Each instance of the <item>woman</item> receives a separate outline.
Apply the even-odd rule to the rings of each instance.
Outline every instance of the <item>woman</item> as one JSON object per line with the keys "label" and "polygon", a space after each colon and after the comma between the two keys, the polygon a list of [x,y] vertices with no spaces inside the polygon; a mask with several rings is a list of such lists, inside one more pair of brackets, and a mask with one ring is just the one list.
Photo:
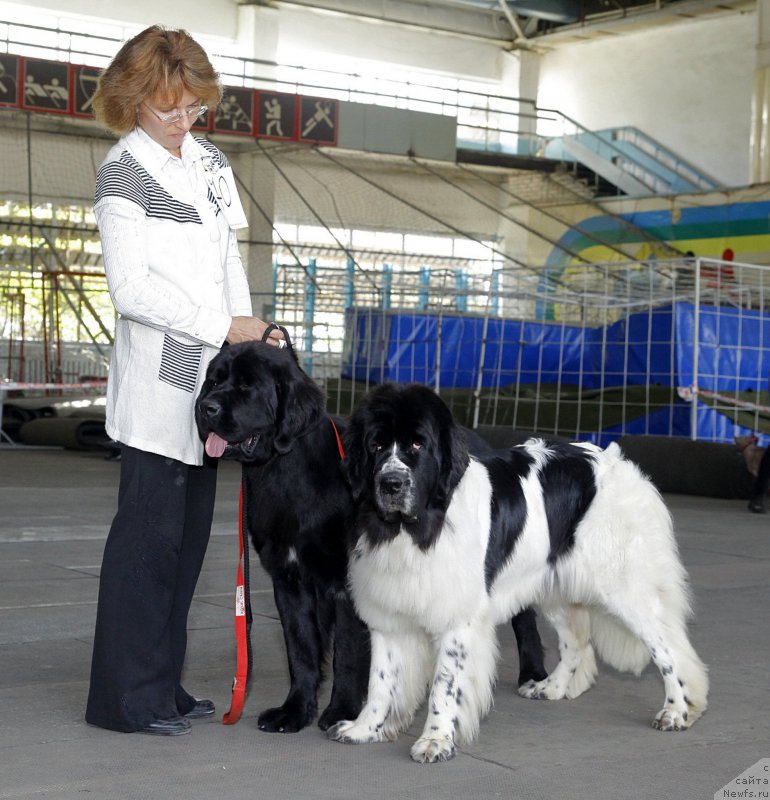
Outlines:
{"label": "woman", "polygon": [[210,534],[216,485],[216,467],[205,459],[194,421],[194,403],[208,363],[223,344],[261,338],[267,324],[252,316],[250,297],[234,230],[247,224],[226,158],[214,145],[190,135],[191,124],[221,99],[220,79],[202,49],[185,31],[150,27],[126,43],[102,75],[93,103],[98,122],[122,137],[108,154],[98,173],[94,209],[100,233],[109,292],[119,314],[110,368],[107,397],[107,431],[122,447],[118,509],[107,539],[102,566],[86,721],[110,730],[177,736],[190,731],[190,720],[214,714],[214,703],[191,696],[181,685],[188,613]]}

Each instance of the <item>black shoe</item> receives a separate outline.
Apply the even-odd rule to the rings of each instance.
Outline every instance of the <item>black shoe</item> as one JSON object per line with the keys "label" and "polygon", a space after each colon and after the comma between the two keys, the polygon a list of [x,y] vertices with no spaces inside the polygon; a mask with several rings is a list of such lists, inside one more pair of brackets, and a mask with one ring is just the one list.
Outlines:
{"label": "black shoe", "polygon": [[749,501],[748,508],[752,513],[765,514],[766,510],[763,499],[753,498]]}
{"label": "black shoe", "polygon": [[213,702],[208,699],[197,699],[192,709],[182,716],[186,719],[198,719],[210,716],[215,713],[215,707]]}
{"label": "black shoe", "polygon": [[174,736],[186,734],[190,732],[192,726],[189,720],[179,717],[167,719],[159,719],[151,722],[137,732],[153,735],[168,736]]}

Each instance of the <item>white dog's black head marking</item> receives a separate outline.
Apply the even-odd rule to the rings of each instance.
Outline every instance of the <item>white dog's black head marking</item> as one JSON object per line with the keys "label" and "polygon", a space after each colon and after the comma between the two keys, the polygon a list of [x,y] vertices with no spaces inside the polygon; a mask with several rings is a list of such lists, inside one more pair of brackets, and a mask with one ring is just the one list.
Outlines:
{"label": "white dog's black head marking", "polygon": [[374,541],[386,541],[396,536],[403,526],[422,549],[430,548],[439,534],[452,493],[468,466],[469,458],[464,435],[455,423],[448,408],[431,390],[419,385],[401,387],[385,384],[375,389],[365,398],[352,416],[345,440],[346,458],[343,465],[355,499],[360,502],[360,514],[366,515],[366,531]]}
{"label": "white dog's black head marking", "polygon": [[206,452],[213,457],[223,457],[256,464],[266,463],[273,455],[288,453],[296,439],[320,420],[324,412],[324,399],[322,391],[300,368],[292,352],[256,341],[227,346],[212,360],[195,406],[196,421],[201,438],[206,442]]}

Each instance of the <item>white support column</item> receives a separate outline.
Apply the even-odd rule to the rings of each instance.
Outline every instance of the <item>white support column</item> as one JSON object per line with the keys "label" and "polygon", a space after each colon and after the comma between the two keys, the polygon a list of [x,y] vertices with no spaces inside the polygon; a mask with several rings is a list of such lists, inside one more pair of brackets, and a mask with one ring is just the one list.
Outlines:
{"label": "white support column", "polygon": [[[266,320],[274,321],[273,298],[273,263],[272,230],[274,215],[274,173],[266,158],[255,152],[243,152],[231,158],[236,175],[244,183],[255,200],[256,205],[244,191],[241,198],[250,226],[242,232],[242,238],[248,240],[251,244],[242,241],[240,248],[252,297],[254,315]],[[275,63],[279,40],[279,10],[259,5],[239,5],[238,10],[238,42],[245,56]],[[270,77],[270,70],[261,65],[260,74]]]}
{"label": "white support column", "polygon": [[757,0],[757,27],[758,33],[756,67],[753,78],[751,120],[750,155],[750,182],[754,183],[770,181],[770,0]]}
{"label": "white support column", "polygon": [[280,28],[279,21],[279,9],[259,5],[239,5],[237,11],[237,37],[239,48],[246,57],[275,62],[278,48]]}
{"label": "white support column", "polygon": [[273,250],[272,243],[274,211],[274,172],[266,158],[256,153],[242,153],[231,158],[234,171],[253,197],[253,202],[245,191],[241,191],[241,198],[250,226],[241,232],[240,249],[252,297],[253,314],[267,321],[274,321],[273,300]]}
{"label": "white support column", "polygon": [[519,116],[516,123],[517,133],[516,140],[517,144],[516,148],[519,155],[533,155],[536,148],[537,123],[533,116],[535,110],[533,102],[537,100],[540,62],[540,55],[533,51],[520,49],[508,52],[503,63],[501,73],[502,93],[507,96],[516,97],[532,101],[519,103]]}
{"label": "white support column", "polygon": [[[518,54],[519,62],[519,76],[516,94],[523,99],[537,101],[541,57],[539,53],[529,50],[520,50]],[[520,110],[521,115],[520,122],[520,136],[532,142],[536,141],[537,133],[537,120],[530,115],[534,115],[535,107],[532,103],[522,103]]]}
{"label": "white support column", "polygon": [[[533,101],[537,101],[537,95],[541,57],[536,51],[520,49],[506,53],[501,76],[503,94]],[[498,233],[503,251],[516,261],[522,263],[541,263],[534,254],[543,252],[543,260],[548,251],[542,251],[542,241],[533,236],[525,229],[501,215],[498,226]],[[518,155],[536,157],[538,148],[537,125],[534,102],[519,104],[519,116],[517,125],[516,150]],[[530,210],[501,193],[501,207],[505,209],[507,215],[529,225]],[[504,181],[504,188],[522,185],[521,173]]]}

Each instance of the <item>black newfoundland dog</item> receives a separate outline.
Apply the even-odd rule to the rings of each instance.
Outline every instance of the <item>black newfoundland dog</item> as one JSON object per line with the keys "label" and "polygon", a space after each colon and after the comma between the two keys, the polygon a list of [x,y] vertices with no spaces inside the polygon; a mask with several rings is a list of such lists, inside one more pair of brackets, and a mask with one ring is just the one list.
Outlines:
{"label": "black newfoundland dog", "polygon": [[340,722],[326,732],[330,738],[355,743],[392,740],[409,726],[429,687],[428,715],[422,733],[410,750],[417,762],[444,761],[454,756],[456,743],[472,740],[491,703],[497,656],[496,626],[530,604],[538,603],[558,633],[560,662],[547,678],[523,684],[518,692],[526,697],[548,699],[575,698],[592,686],[597,674],[595,651],[616,668],[640,672],[651,657],[663,677],[665,701],[652,723],[659,730],[684,730],[705,711],[708,685],[706,669],[688,641],[686,622],[689,606],[685,572],[678,556],[671,518],[658,492],[614,443],[604,450],[589,444],[547,444],[537,438],[515,448],[471,457],[446,405],[436,394],[421,386],[396,387],[384,385],[371,392],[352,417],[347,433],[345,466],[358,507],[349,571],[352,600],[371,633],[371,672],[367,702],[357,719]]}
{"label": "black newfoundland dog", "polygon": [[[319,726],[325,730],[341,720],[356,718],[366,698],[369,677],[370,645],[368,631],[354,611],[347,583],[348,550],[354,517],[353,497],[342,473],[337,438],[321,389],[300,369],[293,351],[255,342],[225,347],[212,361],[196,405],[196,421],[208,455],[242,461],[248,532],[264,568],[272,579],[275,601],[283,628],[291,681],[288,695],[281,706],[263,711],[258,718],[259,729],[271,732],[295,732],[308,725],[317,714],[317,698],[324,662],[333,647],[333,684],[330,702],[319,718]],[[532,610],[525,610],[512,619],[520,656],[520,683],[545,677],[540,639]],[[344,422],[336,420],[337,427],[344,431]]]}

